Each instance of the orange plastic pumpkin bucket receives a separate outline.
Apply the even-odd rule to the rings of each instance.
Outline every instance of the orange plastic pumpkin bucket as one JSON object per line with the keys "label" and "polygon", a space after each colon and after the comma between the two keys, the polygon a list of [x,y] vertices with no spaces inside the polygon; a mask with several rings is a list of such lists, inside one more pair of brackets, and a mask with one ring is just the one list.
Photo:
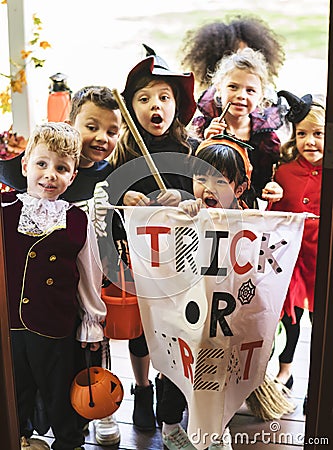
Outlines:
{"label": "orange plastic pumpkin bucket", "polygon": [[118,377],[108,370],[97,366],[93,366],[79,372],[74,379],[71,388],[70,397],[73,408],[82,416],[88,419],[101,419],[113,414],[119,407],[123,399],[124,392],[122,384]]}
{"label": "orange plastic pumpkin bucket", "polygon": [[[132,292],[135,292],[134,283],[129,283],[125,281],[125,277],[123,265],[121,261],[120,268],[120,274],[121,288],[114,284],[112,284],[102,289],[102,298],[105,303],[107,308],[106,323],[104,330],[105,336],[112,339],[133,339],[140,336],[143,331],[138,303],[136,295]],[[126,292],[126,283],[130,284],[130,289],[132,293]]]}

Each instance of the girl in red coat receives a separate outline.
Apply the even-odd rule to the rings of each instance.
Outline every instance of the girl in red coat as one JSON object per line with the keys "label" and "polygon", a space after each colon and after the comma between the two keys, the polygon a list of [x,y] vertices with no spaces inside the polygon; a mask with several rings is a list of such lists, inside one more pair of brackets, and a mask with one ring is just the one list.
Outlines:
{"label": "girl in red coat", "polygon": [[[312,95],[308,94],[300,99],[287,91],[281,91],[277,94],[285,97],[290,105],[290,110],[287,115],[287,119],[293,124],[293,132],[291,138],[281,149],[281,162],[274,176],[274,181],[267,184],[263,191],[263,198],[269,201],[269,209],[276,211],[307,212],[319,216],[322,173],[322,163],[324,147],[325,117],[325,108],[322,102],[313,99]],[[314,293],[316,266],[319,220],[315,218],[308,218],[305,223],[301,249],[294,270],[282,312],[282,321],[286,329],[287,339],[286,345],[279,357],[280,368],[277,378],[289,388],[293,386],[292,363],[300,331],[300,321],[305,308],[309,310],[311,320],[314,304]],[[283,190],[282,197],[279,201],[278,189],[279,185]],[[305,398],[304,409],[306,405]]]}

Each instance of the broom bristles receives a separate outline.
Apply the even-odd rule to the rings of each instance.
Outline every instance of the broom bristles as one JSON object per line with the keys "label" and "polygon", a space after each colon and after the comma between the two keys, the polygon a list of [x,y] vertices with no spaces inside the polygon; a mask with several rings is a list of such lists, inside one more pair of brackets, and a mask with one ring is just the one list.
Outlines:
{"label": "broom bristles", "polygon": [[296,406],[285,397],[290,395],[290,391],[281,383],[265,374],[264,382],[252,392],[246,400],[246,403],[254,416],[266,421],[282,418],[281,417],[285,414],[289,414],[295,410]]}

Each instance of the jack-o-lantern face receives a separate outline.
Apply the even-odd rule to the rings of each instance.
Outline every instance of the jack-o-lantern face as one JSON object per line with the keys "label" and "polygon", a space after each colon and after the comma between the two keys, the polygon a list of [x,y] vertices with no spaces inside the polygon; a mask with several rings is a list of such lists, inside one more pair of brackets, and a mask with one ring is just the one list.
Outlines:
{"label": "jack-o-lantern face", "polygon": [[77,374],[72,384],[71,391],[71,402],[74,409],[82,416],[88,419],[101,419],[113,414],[119,407],[122,401],[124,394],[123,386],[119,378],[107,369],[100,367],[94,366],[83,370]]}

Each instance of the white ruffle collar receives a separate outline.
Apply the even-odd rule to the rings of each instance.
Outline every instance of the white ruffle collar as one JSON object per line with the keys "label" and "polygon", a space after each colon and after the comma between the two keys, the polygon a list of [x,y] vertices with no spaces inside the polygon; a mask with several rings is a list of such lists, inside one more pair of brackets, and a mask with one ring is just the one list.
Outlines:
{"label": "white ruffle collar", "polygon": [[56,229],[66,229],[66,212],[71,206],[67,201],[59,200],[51,201],[47,199],[41,199],[33,197],[27,193],[17,194],[17,197],[23,204],[20,216],[17,230],[21,233],[34,236],[38,236],[50,233]]}

